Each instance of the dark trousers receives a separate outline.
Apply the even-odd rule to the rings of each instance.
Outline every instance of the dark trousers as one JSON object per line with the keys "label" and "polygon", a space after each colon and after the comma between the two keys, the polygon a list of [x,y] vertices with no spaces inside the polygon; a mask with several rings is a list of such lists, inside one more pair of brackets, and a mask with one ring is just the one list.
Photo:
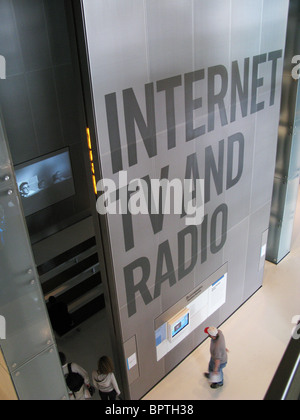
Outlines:
{"label": "dark trousers", "polygon": [[99,391],[99,393],[101,400],[116,400],[116,398],[117,394],[115,390],[110,391],[112,392],[103,392]]}

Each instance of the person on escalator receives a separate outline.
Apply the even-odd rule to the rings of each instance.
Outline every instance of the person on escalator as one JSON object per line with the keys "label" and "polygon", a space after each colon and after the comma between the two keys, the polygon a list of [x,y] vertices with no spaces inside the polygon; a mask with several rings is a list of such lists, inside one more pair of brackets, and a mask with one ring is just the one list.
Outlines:
{"label": "person on escalator", "polygon": [[62,336],[71,329],[74,325],[74,321],[69,313],[67,304],[61,301],[58,301],[53,295],[49,299],[48,311],[53,330],[59,335]]}

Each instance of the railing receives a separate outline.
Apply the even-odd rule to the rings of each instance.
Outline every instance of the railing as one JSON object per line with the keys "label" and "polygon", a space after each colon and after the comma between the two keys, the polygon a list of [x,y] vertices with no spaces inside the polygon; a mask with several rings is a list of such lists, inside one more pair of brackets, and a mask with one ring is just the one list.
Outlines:
{"label": "railing", "polygon": [[267,400],[300,400],[300,337],[293,337],[290,341],[288,346],[279,365],[264,399]]}

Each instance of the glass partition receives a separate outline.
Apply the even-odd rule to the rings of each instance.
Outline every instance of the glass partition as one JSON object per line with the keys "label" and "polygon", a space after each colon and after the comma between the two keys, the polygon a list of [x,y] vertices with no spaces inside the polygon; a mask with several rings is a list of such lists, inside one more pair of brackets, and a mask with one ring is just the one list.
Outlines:
{"label": "glass partition", "polygon": [[[68,395],[60,364],[57,350],[35,266],[22,208],[5,136],[0,114],[0,291],[0,302],[1,328],[0,345],[18,395],[20,399],[36,400],[41,399],[66,399]],[[27,386],[34,383],[34,387]],[[50,387],[50,383],[56,385]]]}

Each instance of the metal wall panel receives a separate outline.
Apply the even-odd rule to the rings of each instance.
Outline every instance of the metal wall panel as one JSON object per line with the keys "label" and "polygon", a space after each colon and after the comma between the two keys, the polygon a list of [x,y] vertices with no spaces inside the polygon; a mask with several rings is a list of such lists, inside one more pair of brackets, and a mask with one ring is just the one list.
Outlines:
{"label": "metal wall panel", "polygon": [[57,350],[55,346],[51,346],[35,356],[30,362],[24,364],[17,369],[11,374],[20,400],[49,401],[68,400],[69,397],[62,372],[60,359]]}
{"label": "metal wall panel", "polygon": [[103,178],[119,182],[120,171],[127,171],[128,183],[135,178],[159,179],[163,177],[184,179],[189,176],[205,179],[205,217],[201,225],[187,227],[184,216],[168,215],[162,218],[139,214],[125,217],[108,214],[106,219],[110,244],[112,273],[109,280],[117,292],[113,297],[115,315],[120,321],[120,347],[133,337],[136,339],[139,375],[134,381],[128,376],[128,398],[139,399],[204,339],[204,325],[201,325],[160,360],[156,358],[154,320],[171,308],[224,265],[228,263],[227,301],[206,320],[205,324],[219,325],[261,286],[264,257],[263,249],[268,227],[275,161],[287,16],[289,2],[285,0],[274,2],[267,0],[186,1],[182,0],[82,0],[94,111],[89,117],[90,124],[95,124]]}
{"label": "metal wall panel", "polygon": [[[0,120],[0,270],[0,313],[6,320],[6,336],[0,340],[0,345],[19,398],[31,400],[40,399],[54,399],[69,398],[59,361],[57,349],[54,344],[54,339],[34,262],[30,243],[9,153],[7,147],[2,121]],[[42,353],[47,355],[51,351],[52,357],[42,357]],[[51,382],[54,386],[50,387]]]}

